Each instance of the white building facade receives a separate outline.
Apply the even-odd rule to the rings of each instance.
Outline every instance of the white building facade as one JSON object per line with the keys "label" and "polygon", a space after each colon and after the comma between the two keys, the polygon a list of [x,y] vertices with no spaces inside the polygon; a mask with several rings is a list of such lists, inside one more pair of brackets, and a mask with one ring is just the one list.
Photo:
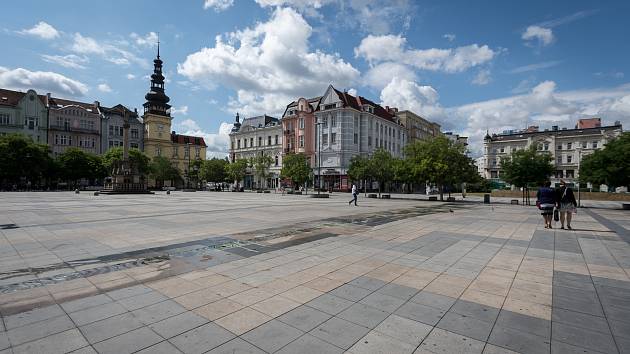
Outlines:
{"label": "white building facade", "polygon": [[622,126],[617,121],[614,125],[580,129],[559,129],[555,126],[550,130],[538,131],[537,127],[531,127],[523,131],[507,132],[500,134],[486,135],[484,141],[483,172],[482,177],[501,183],[501,160],[509,157],[511,153],[517,150],[526,149],[534,145],[540,153],[548,153],[552,155],[555,171],[551,178],[552,184],[557,184],[562,179],[571,184],[577,183],[579,179],[579,169],[582,158],[605,146],[607,142],[622,134]]}
{"label": "white building facade", "polygon": [[[315,185],[326,189],[346,191],[351,188],[348,173],[351,157],[358,155],[370,156],[377,148],[382,148],[388,151],[395,157],[401,157],[407,140],[407,130],[399,123],[394,110],[388,110],[360,96],[355,97],[347,93],[336,90],[333,86],[329,86],[322,98],[316,111],[315,148],[316,161],[314,169]],[[319,185],[319,175],[323,179]]]}

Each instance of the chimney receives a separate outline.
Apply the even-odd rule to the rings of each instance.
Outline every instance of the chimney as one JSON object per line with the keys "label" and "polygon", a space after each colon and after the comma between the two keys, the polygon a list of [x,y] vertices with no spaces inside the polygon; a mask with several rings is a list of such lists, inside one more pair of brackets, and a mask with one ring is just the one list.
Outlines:
{"label": "chimney", "polygon": [[50,107],[51,94],[50,92],[46,94],[46,99],[45,103],[46,107]]}

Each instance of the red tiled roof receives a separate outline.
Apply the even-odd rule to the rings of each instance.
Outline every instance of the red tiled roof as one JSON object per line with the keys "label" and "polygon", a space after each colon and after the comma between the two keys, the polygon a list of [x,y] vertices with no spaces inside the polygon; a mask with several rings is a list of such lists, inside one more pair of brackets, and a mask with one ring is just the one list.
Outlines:
{"label": "red tiled roof", "polygon": [[58,108],[58,106],[62,106],[62,107],[75,105],[83,108],[87,110],[91,110],[94,113],[100,113],[94,108],[96,108],[94,103],[88,103],[70,100],[52,97],[51,96],[50,103],[50,107],[53,108]]}
{"label": "red tiled roof", "polygon": [[[6,89],[0,89],[0,106],[16,106],[19,102],[26,94],[26,92],[15,91]],[[38,95],[38,97],[45,106],[46,99],[46,95]]]}
{"label": "red tiled roof", "polygon": [[203,147],[207,147],[207,146],[203,138],[203,137],[188,136],[186,135],[177,134],[173,132],[172,134],[171,132],[171,140],[173,143],[182,144],[187,144],[189,143],[193,145],[197,145]]}
{"label": "red tiled roof", "polygon": [[353,96],[346,92],[339,91],[333,87],[333,89],[337,94],[341,100],[344,104],[344,106],[348,106],[357,110],[362,111],[362,105],[367,104],[374,108],[374,114],[382,118],[391,121],[395,123],[394,116],[381,106],[361,96]]}

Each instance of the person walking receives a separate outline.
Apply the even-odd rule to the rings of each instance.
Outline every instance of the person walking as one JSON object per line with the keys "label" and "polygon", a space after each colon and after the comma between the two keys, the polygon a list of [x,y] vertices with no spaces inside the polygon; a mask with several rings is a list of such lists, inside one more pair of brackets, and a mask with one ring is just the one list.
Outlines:
{"label": "person walking", "polygon": [[557,206],[559,210],[560,215],[561,229],[564,229],[565,223],[565,219],[566,221],[567,229],[572,230],[571,225],[572,214],[576,211],[577,204],[572,188],[568,187],[563,179],[560,182],[560,187],[557,192]]}
{"label": "person walking", "polygon": [[556,193],[551,187],[550,189],[551,183],[550,181],[546,181],[537,191],[537,199],[536,204],[541,211],[545,224],[545,228],[551,229],[552,227],[551,222],[553,218],[553,211],[556,204]]}
{"label": "person walking", "polygon": [[357,188],[355,183],[354,185],[353,183],[351,192],[352,192],[353,199],[349,201],[349,205],[351,205],[353,201],[354,203],[354,205],[357,206]]}

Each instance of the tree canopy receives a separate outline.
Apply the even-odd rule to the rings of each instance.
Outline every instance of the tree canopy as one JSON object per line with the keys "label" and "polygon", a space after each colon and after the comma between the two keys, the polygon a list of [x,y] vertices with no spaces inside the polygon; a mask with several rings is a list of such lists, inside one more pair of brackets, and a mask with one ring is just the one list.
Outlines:
{"label": "tree canopy", "polygon": [[35,143],[31,138],[23,135],[15,134],[0,136],[0,184],[4,183],[11,184],[20,184],[20,179],[24,178],[28,181],[35,182],[50,175],[56,165],[49,154],[48,145]]}
{"label": "tree canopy", "polygon": [[161,156],[154,156],[149,166],[150,176],[160,183],[160,184],[167,180],[177,180],[181,178],[179,170],[172,165],[170,160],[165,157]]}
{"label": "tree canopy", "polygon": [[228,161],[224,159],[212,158],[213,159],[203,161],[199,174],[201,179],[210,182],[225,182],[227,178],[227,171]]}
{"label": "tree canopy", "polygon": [[[143,175],[147,174],[149,171],[150,158],[143,152],[137,149],[133,148],[129,150],[129,160],[138,168],[138,172]],[[123,158],[123,147],[113,147],[108,150],[102,157],[103,165],[109,175],[111,172],[114,161],[121,161]]]}
{"label": "tree canopy", "polygon": [[374,180],[378,182],[379,189],[379,196],[382,189],[386,183],[391,181],[394,176],[394,172],[393,168],[394,164],[394,160],[392,156],[389,152],[382,148],[378,148],[373,154],[369,160],[367,166],[367,172]]}
{"label": "tree canopy", "polygon": [[260,154],[252,158],[251,163],[254,169],[255,174],[258,178],[259,184],[259,189],[263,187],[265,179],[269,176],[269,169],[273,161],[272,157],[266,154]]}
{"label": "tree canopy", "polygon": [[100,156],[88,153],[78,148],[72,147],[65,150],[58,158],[61,170],[61,175],[67,180],[72,181],[76,184],[77,181],[81,179],[91,179],[102,178],[106,176],[107,172],[104,167]]}
{"label": "tree canopy", "polygon": [[630,133],[626,132],[615,139],[607,143],[603,149],[596,151],[589,155],[584,156],[580,164],[579,178],[581,182],[590,182],[594,184],[605,184],[611,187],[630,186]]}
{"label": "tree canopy", "polygon": [[553,159],[551,154],[544,152],[538,152],[534,144],[530,148],[514,151],[509,157],[502,160],[501,165],[502,173],[501,178],[505,181],[517,187],[527,187],[533,185],[540,185],[547,180],[555,169],[551,163]]}
{"label": "tree canopy", "polygon": [[247,159],[239,159],[227,165],[226,169],[227,175],[230,179],[238,184],[244,179],[249,163]]}
{"label": "tree canopy", "polygon": [[301,185],[308,181],[310,177],[311,171],[307,158],[304,154],[298,153],[300,154],[289,154],[283,157],[283,166],[281,172],[281,177],[291,179],[292,183],[297,186]]}

